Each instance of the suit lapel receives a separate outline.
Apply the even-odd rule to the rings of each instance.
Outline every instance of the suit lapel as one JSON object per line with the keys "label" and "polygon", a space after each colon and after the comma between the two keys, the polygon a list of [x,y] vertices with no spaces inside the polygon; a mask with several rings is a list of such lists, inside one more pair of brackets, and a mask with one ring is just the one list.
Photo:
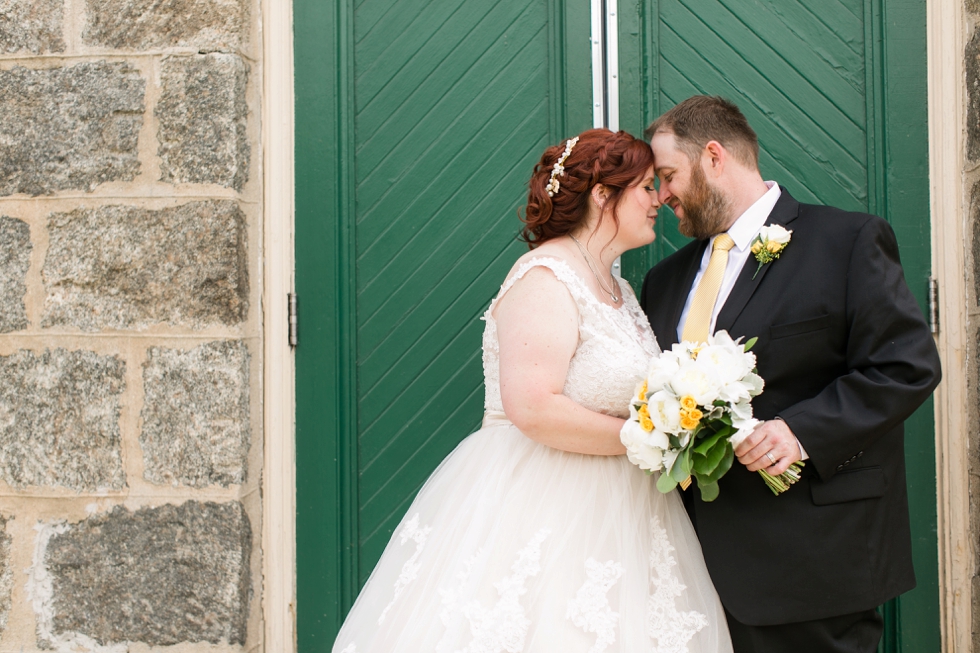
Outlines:
{"label": "suit lapel", "polygon": [[691,248],[692,255],[683,268],[683,277],[675,284],[671,284],[674,291],[668,305],[669,310],[664,312],[665,321],[661,326],[661,330],[657,332],[659,341],[662,349],[667,350],[674,344],[678,342],[677,330],[682,312],[696,276],[705,250],[709,241],[705,240],[700,243],[698,247]]}
{"label": "suit lapel", "polygon": [[[724,330],[729,331],[742,312],[748,302],[753,295],[772,265],[765,265],[755,273],[759,266],[754,257],[750,255],[739,274],[734,286],[717,318],[715,330]],[[781,194],[767,220],[766,225],[778,224],[782,226],[786,226],[797,218],[800,204],[783,187]]]}

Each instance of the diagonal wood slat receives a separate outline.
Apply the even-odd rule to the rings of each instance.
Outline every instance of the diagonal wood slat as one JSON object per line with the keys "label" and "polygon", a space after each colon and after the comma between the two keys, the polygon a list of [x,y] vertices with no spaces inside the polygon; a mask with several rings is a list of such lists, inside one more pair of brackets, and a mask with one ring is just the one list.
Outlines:
{"label": "diagonal wood slat", "polygon": [[[724,95],[736,101],[760,135],[760,139],[773,156],[778,161],[798,179],[811,180],[822,187],[835,188],[829,200],[848,206],[866,202],[866,170],[837,143],[820,130],[805,130],[800,127],[812,122],[802,111],[768,80],[746,64],[739,61],[738,52],[689,20],[665,26],[661,31],[664,48],[669,48],[669,55],[663,58],[680,76],[693,82],[705,92]],[[692,30],[705,39],[697,50],[674,29]],[[667,88],[672,81],[668,70],[663,70],[661,84]],[[730,62],[723,73],[715,65],[721,61]]]}
{"label": "diagonal wood slat", "polygon": [[479,423],[483,403],[480,317],[508,269],[524,248],[514,238],[520,227],[515,210],[524,202],[526,178],[553,131],[551,93],[563,93],[549,74],[555,64],[549,0],[493,0],[470,4],[460,0],[362,0],[354,13],[354,240],[355,256],[357,415],[358,568],[364,580],[412,497],[438,462]]}

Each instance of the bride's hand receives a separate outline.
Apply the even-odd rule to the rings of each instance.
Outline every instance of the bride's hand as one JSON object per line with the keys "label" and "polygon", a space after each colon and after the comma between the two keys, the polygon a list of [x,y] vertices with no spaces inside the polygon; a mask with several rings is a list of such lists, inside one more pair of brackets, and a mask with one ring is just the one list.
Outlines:
{"label": "bride's hand", "polygon": [[785,422],[777,419],[761,422],[753,432],[735,448],[735,454],[740,462],[746,466],[749,471],[754,472],[764,469],[769,475],[777,476],[786,471],[791,464],[802,459],[799,441]]}

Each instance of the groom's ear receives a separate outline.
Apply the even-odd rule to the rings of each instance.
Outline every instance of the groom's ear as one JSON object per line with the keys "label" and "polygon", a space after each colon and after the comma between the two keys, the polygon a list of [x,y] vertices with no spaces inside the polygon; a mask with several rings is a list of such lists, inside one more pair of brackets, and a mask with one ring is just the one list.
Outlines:
{"label": "groom's ear", "polygon": [[711,139],[705,146],[702,155],[702,161],[707,169],[706,172],[716,176],[722,173],[727,162],[728,157],[728,153],[724,146],[717,141]]}

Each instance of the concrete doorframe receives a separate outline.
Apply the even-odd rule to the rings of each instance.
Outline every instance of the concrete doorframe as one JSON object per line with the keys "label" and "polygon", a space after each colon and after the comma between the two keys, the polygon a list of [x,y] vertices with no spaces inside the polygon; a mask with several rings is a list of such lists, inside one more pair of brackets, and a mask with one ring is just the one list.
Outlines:
{"label": "concrete doorframe", "polygon": [[964,208],[966,202],[963,173],[965,120],[964,9],[960,0],[927,0],[927,39],[929,126],[929,166],[931,205],[933,277],[938,281],[941,323],[937,340],[942,361],[944,378],[935,395],[936,451],[942,645],[944,653],[968,653],[972,644],[972,581],[975,553],[970,531],[969,466],[969,417],[967,411],[967,296],[965,282],[965,243],[969,242]]}
{"label": "concrete doorframe", "polygon": [[264,189],[263,290],[264,348],[263,388],[264,416],[263,528],[262,542],[264,579],[263,592],[264,650],[287,653],[296,649],[295,614],[295,394],[294,353],[289,345],[287,294],[292,292],[294,275],[294,125],[292,0],[266,0],[263,4],[263,75],[262,130]]}

